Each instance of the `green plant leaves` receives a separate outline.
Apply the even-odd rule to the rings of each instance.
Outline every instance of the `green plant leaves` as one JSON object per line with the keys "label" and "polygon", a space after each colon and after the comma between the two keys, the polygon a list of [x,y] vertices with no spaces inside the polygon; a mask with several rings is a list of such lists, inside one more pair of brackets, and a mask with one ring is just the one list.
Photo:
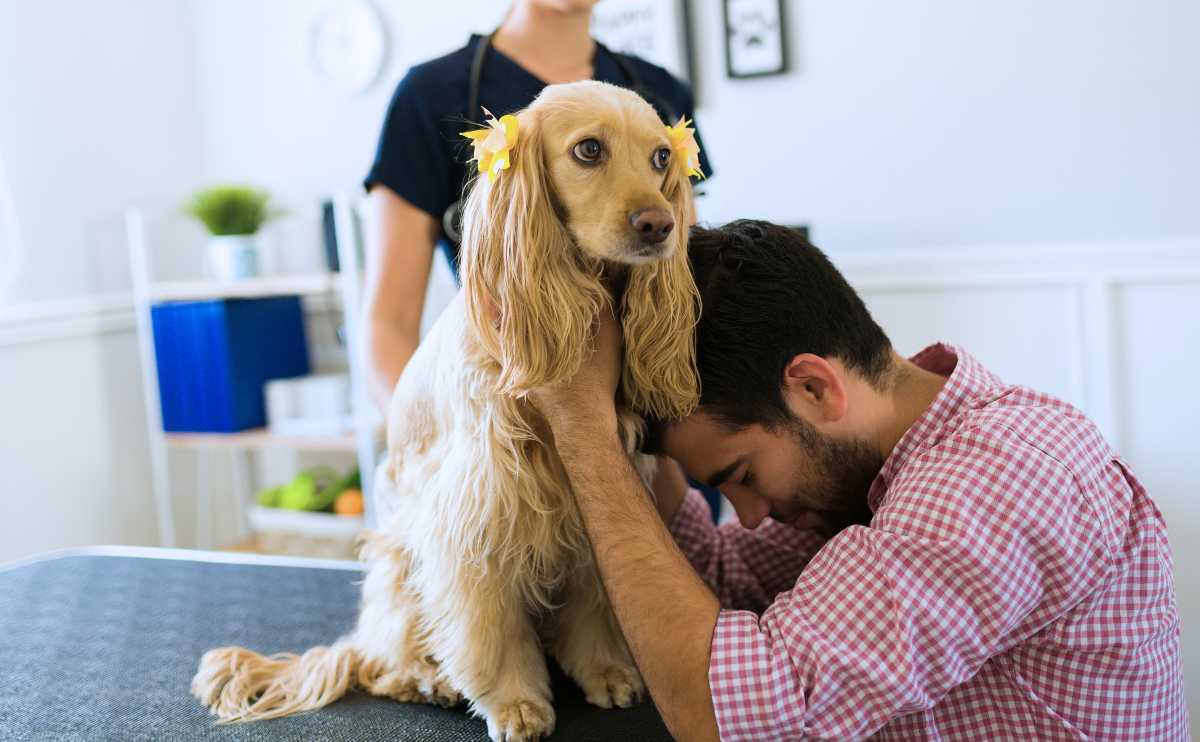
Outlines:
{"label": "green plant leaves", "polygon": [[184,207],[184,212],[202,222],[212,235],[217,236],[255,234],[267,221],[282,215],[283,211],[271,206],[269,192],[248,186],[224,185],[202,190],[196,193]]}

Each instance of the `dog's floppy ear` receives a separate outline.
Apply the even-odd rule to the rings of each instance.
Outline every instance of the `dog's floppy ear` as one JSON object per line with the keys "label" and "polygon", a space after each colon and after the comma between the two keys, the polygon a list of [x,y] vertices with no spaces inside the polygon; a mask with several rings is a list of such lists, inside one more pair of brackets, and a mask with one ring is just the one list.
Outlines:
{"label": "dog's floppy ear", "polygon": [[469,328],[489,361],[498,367],[500,390],[519,397],[542,385],[564,380],[575,374],[593,339],[595,317],[607,298],[594,266],[587,266],[557,214],[542,145],[542,136],[536,115],[527,110],[519,113],[517,140],[511,151],[510,167],[493,180],[479,175],[464,207],[461,267]]}
{"label": "dog's floppy ear", "polygon": [[670,256],[662,261],[633,267],[622,303],[622,320],[626,360],[622,381],[623,396],[632,408],[641,414],[664,420],[684,417],[694,411],[699,401],[699,378],[696,365],[694,332],[698,319],[700,299],[690,268],[687,255],[688,230],[694,219],[694,207],[691,183],[680,167],[671,166],[662,191],[671,204],[676,227],[670,238],[675,241]]}

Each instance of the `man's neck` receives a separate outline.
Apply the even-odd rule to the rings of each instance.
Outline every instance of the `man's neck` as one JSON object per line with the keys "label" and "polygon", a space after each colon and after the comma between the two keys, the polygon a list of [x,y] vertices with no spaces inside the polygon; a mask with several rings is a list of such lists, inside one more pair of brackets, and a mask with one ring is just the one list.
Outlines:
{"label": "man's neck", "polygon": [[496,33],[493,43],[496,48],[548,83],[567,82],[591,77],[595,45],[589,33],[591,11],[555,11],[530,3],[517,3]]}
{"label": "man's neck", "polygon": [[895,382],[886,394],[891,404],[890,412],[880,422],[875,437],[875,441],[884,459],[888,457],[904,435],[929,407],[947,382],[947,378],[924,369],[896,354],[894,358],[896,373]]}

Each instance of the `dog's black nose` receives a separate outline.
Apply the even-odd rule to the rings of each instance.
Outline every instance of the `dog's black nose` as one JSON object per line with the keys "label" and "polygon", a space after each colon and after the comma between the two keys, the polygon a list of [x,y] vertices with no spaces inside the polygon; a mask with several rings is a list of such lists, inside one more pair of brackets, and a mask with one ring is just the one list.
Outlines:
{"label": "dog's black nose", "polygon": [[638,211],[630,215],[629,219],[632,226],[641,241],[646,244],[657,244],[663,242],[674,228],[673,216],[667,211],[660,208],[651,208]]}

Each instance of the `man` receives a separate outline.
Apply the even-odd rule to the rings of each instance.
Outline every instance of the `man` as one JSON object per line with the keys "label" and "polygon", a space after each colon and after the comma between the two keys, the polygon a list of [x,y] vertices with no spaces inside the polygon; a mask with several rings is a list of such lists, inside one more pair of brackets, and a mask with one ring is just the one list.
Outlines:
{"label": "man", "polygon": [[742,523],[713,527],[706,507],[669,466],[656,481],[657,512],[618,442],[613,401],[621,362],[619,329],[609,316],[602,319],[593,360],[570,383],[539,390],[534,399],[547,417],[574,489],[613,608],[663,718],[679,739],[771,740],[880,738],[914,740],[1188,739],[1170,555],[1162,516],[1134,476],[1080,411],[1047,395],[1003,382],[960,348],[935,344],[908,361],[898,356],[859,298],[823,254],[792,230],[748,220],[712,230],[694,228],[689,251],[703,303],[696,344],[703,394],[696,414],[658,427],[652,438],[693,477],[721,486]]}

